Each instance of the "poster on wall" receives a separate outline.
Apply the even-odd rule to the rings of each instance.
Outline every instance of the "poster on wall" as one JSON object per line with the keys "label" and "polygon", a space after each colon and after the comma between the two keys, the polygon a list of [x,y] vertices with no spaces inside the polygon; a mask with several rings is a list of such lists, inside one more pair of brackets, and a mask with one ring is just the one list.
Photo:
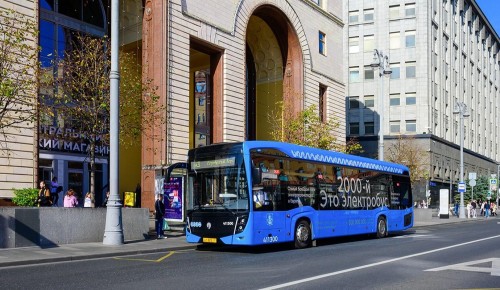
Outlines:
{"label": "poster on wall", "polygon": [[209,84],[209,73],[207,69],[203,71],[196,71],[194,75],[195,109],[194,114],[195,132],[195,137],[194,139],[195,143],[195,147],[205,146],[210,144],[211,110],[211,100]]}
{"label": "poster on wall", "polygon": [[183,177],[171,177],[169,181],[165,180],[163,188],[164,190],[165,217],[169,220],[183,221],[183,197],[182,199],[183,191]]}

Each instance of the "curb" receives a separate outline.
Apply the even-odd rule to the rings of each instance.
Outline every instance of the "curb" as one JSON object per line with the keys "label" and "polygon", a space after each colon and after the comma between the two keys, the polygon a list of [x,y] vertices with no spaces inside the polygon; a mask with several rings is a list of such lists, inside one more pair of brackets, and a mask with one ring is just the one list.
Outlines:
{"label": "curb", "polygon": [[30,260],[15,261],[7,262],[0,262],[0,269],[6,267],[19,266],[34,265],[50,263],[61,262],[66,262],[96,259],[114,257],[120,257],[124,256],[145,254],[175,251],[193,249],[198,246],[193,244],[194,245],[177,246],[169,248],[158,248],[150,249],[132,250],[128,250],[116,252],[80,255],[65,256],[61,257],[45,258],[38,258]]}

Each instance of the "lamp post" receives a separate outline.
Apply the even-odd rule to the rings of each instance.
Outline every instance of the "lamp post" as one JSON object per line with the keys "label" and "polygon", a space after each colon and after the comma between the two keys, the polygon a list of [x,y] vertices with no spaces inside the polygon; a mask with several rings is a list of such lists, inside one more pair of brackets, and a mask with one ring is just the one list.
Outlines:
{"label": "lamp post", "polygon": [[499,195],[500,189],[499,185],[500,177],[500,164],[498,165],[497,166],[497,185],[496,204],[498,208],[499,200]]}
{"label": "lamp post", "polygon": [[378,147],[379,155],[378,153],[379,160],[384,160],[384,99],[384,80],[383,76],[389,76],[392,72],[389,65],[389,60],[388,56],[383,54],[382,50],[374,49],[373,60],[370,65],[374,71],[377,67],[379,71],[380,87],[380,97],[378,98],[379,104],[379,142]]}
{"label": "lamp post", "polygon": [[119,47],[119,0],[112,0],[111,7],[111,60],[110,83],[110,177],[109,186],[110,194],[107,205],[106,220],[104,235],[103,240],[103,244],[110,245],[122,245],[124,241],[122,222],[122,206],[118,193],[119,175],[118,177],[119,165],[119,65],[118,61]]}
{"label": "lamp post", "polygon": [[[455,104],[455,105],[453,113],[455,114],[459,114],[459,118],[460,122],[459,124],[460,128],[460,183],[464,182],[464,176],[463,160],[464,126],[464,118],[469,116],[470,114],[468,112],[466,104],[462,102],[459,102]],[[463,191],[460,191],[460,201],[459,218],[463,219],[464,217],[465,219],[465,212],[463,195]]]}

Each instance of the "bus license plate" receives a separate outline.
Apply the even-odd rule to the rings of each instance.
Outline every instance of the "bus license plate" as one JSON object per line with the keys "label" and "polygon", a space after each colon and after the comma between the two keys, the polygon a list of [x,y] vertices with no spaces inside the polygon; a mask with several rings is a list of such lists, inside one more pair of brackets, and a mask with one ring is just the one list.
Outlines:
{"label": "bus license plate", "polygon": [[203,240],[204,243],[217,243],[217,239],[215,238],[208,238],[204,237]]}

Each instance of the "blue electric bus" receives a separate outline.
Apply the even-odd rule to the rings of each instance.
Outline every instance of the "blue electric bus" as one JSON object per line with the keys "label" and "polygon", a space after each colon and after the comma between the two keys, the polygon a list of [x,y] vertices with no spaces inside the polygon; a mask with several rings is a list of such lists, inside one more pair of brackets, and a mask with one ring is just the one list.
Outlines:
{"label": "blue electric bus", "polygon": [[387,236],[389,232],[410,229],[413,225],[412,194],[408,168],[401,165],[361,157],[279,142],[265,141],[244,141],[246,142],[216,144],[190,150],[188,154],[188,188],[186,196],[187,219],[186,236],[187,242],[234,245],[257,245],[286,242],[294,242],[296,249],[311,246],[316,239],[372,233],[380,238]]}

